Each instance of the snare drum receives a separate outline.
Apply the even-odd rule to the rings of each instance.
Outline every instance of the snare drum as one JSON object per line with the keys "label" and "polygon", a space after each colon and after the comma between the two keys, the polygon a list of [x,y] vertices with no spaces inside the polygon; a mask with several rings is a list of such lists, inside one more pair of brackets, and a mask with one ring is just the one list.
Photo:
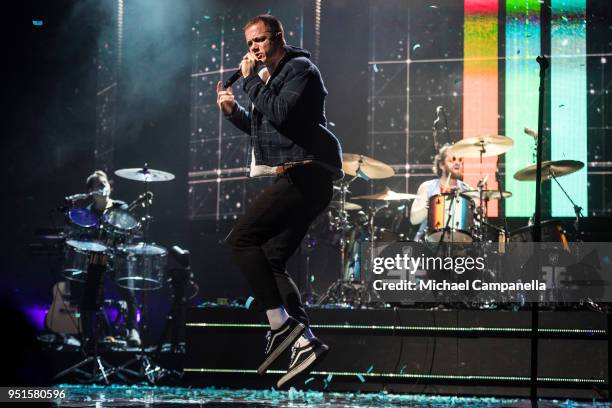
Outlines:
{"label": "snare drum", "polygon": [[86,277],[91,255],[97,253],[104,253],[108,252],[108,247],[98,242],[94,241],[67,240],[65,243],[64,255],[63,274],[67,279],[79,282],[85,282]]}
{"label": "snare drum", "polygon": [[166,264],[166,260],[167,252],[165,248],[151,244],[139,243],[137,244],[120,246],[113,257],[114,280],[120,286],[128,289],[137,290],[153,290],[158,289],[162,286],[164,269]]}
{"label": "snare drum", "polygon": [[119,242],[125,243],[140,229],[140,222],[131,214],[128,211],[120,209],[110,209],[104,213],[103,218],[102,216],[103,222],[102,228],[110,235],[110,240],[115,244]]}
{"label": "snare drum", "polygon": [[429,199],[428,216],[428,229],[425,239],[429,242],[439,242],[442,236],[444,229],[448,222],[449,229],[444,235],[444,242],[452,242],[467,243],[473,241],[472,230],[474,226],[474,201],[461,195],[456,196],[453,194],[446,193],[431,196]]}

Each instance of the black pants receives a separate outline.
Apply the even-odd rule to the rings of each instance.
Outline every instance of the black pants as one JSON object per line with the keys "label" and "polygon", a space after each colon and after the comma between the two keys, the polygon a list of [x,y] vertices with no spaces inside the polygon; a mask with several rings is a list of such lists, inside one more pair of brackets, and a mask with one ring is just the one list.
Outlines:
{"label": "black pants", "polygon": [[286,270],[286,263],[301,243],[311,223],[329,204],[333,192],[332,179],[330,173],[316,164],[307,164],[292,168],[285,174],[276,178],[273,184],[262,192],[233,228],[226,240],[231,249],[240,268],[245,275],[257,302],[265,310],[276,308],[282,305],[286,308],[291,316],[308,325],[308,317],[302,303],[297,287]]}

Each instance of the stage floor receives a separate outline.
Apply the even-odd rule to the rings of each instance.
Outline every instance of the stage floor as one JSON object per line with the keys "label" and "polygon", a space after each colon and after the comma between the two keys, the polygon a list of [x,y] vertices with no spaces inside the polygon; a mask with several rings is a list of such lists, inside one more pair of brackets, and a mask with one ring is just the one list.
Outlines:
{"label": "stage floor", "polygon": [[[138,407],[142,406],[153,407],[199,406],[248,407],[379,407],[397,407],[410,408],[433,407],[491,407],[530,407],[529,401],[524,399],[472,398],[448,396],[416,395],[403,395],[384,393],[346,393],[311,391],[299,391],[292,388],[288,391],[240,389],[236,390],[209,388],[192,388],[137,386],[106,386],[60,385],[58,387],[66,390],[67,397],[57,406],[68,407]],[[611,405],[598,402],[590,402],[566,400],[540,400],[539,407],[608,407]]]}

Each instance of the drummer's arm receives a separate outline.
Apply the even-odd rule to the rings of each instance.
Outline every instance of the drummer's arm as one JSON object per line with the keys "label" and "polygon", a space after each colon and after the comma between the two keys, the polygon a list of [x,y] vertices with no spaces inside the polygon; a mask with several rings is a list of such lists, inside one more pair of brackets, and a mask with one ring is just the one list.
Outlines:
{"label": "drummer's arm", "polygon": [[410,222],[414,225],[419,224],[427,218],[427,187],[426,183],[422,183],[417,192],[418,197],[413,201],[410,214]]}

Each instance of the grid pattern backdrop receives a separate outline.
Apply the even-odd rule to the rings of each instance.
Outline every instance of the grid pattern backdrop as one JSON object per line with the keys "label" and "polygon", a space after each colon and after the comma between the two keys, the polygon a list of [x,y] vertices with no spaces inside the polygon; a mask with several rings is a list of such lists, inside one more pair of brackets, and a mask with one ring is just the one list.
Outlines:
{"label": "grid pattern backdrop", "polygon": [[[539,67],[534,58],[541,53],[550,55],[551,67],[548,71],[544,143],[546,160],[572,159],[584,162],[585,168],[559,181],[588,217],[612,215],[612,194],[610,190],[611,153],[607,137],[611,120],[606,111],[612,74],[608,62],[612,50],[604,0],[441,0],[434,2],[396,0],[376,1],[353,3],[369,8],[368,43],[367,82],[356,86],[368,86],[368,111],[366,151],[360,152],[391,165],[397,173],[392,179],[369,181],[370,193],[387,187],[400,192],[416,192],[420,183],[433,177],[431,162],[434,155],[432,128],[437,106],[444,106],[449,133],[438,132],[439,143],[452,143],[467,137],[486,134],[501,134],[514,139],[514,147],[504,156],[486,159],[481,168],[476,158],[466,162],[466,180],[471,186],[488,174],[488,188],[497,188],[497,180],[514,195],[501,206],[489,205],[489,216],[528,217],[533,213],[534,187],[533,182],[519,182],[513,179],[514,172],[535,162],[534,140],[523,133],[523,128],[537,129]],[[310,3],[255,2],[252,6],[233,9],[219,2],[209,2],[194,14],[192,88],[189,189],[189,218],[219,220],[235,218],[269,180],[246,180],[247,138],[221,117],[215,103],[215,84],[233,70],[245,50],[241,26],[247,18],[263,11],[271,11],[284,21],[289,43],[302,45],[305,27],[326,32],[320,17],[305,19],[304,7],[317,7],[318,16],[335,1]],[[553,183],[545,186],[546,198],[544,213],[555,217],[574,216],[573,208],[558,187]],[[322,33],[320,47],[350,47],[362,44],[327,44]],[[242,92],[236,92],[240,104],[247,105]],[[343,21],[337,21],[334,29],[342,30]]]}

